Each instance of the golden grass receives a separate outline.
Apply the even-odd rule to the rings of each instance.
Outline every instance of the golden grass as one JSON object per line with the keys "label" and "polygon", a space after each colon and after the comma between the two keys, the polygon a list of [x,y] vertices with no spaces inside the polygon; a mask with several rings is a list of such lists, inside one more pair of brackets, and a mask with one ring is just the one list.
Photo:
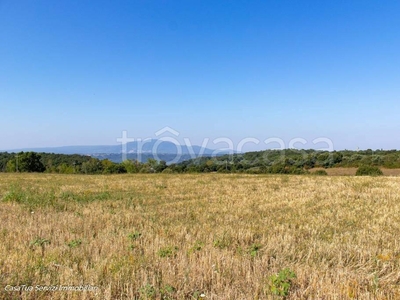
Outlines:
{"label": "golden grass", "polygon": [[[0,298],[5,299],[274,299],[269,277],[286,268],[293,270],[297,277],[291,281],[288,299],[400,299],[400,177],[358,177],[222,175],[218,174],[184,175],[154,174],[98,176],[33,174],[0,174]],[[6,285],[51,286],[93,285],[98,287],[97,291],[75,292],[56,291],[52,292],[5,292]]]}

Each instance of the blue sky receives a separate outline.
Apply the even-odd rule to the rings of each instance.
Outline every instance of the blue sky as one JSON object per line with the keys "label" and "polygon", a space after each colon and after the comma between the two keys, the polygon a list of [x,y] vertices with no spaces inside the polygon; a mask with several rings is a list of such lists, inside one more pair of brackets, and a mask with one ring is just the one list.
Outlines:
{"label": "blue sky", "polygon": [[[124,129],[131,138],[155,137],[155,132],[168,125],[180,133],[179,138],[188,137],[193,143],[201,144],[204,138],[228,137],[236,144],[244,138],[252,137],[261,140],[277,136],[287,144],[294,138],[302,138],[309,142],[304,148],[311,148],[313,139],[325,137],[333,141],[335,149],[400,148],[400,1],[191,1],[85,1],[79,0],[41,1],[0,0],[0,149],[48,146],[114,144]],[[265,148],[261,144],[245,146],[249,150]]]}

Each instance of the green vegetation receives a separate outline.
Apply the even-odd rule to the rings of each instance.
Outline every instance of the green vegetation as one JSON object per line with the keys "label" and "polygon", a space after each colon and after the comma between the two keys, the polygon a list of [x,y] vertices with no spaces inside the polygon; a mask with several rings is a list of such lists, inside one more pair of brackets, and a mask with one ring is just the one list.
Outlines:
{"label": "green vegetation", "polygon": [[133,240],[132,241],[136,240],[141,237],[142,234],[140,232],[136,231],[128,235],[129,239]]}
{"label": "green vegetation", "polygon": [[313,175],[321,176],[325,176],[329,174],[324,170],[318,170],[314,172]]}
{"label": "green vegetation", "polygon": [[68,247],[71,248],[75,248],[81,245],[82,244],[82,240],[80,239],[75,239],[77,240],[73,240],[68,243],[67,244]]}
{"label": "green vegetation", "polygon": [[167,247],[162,248],[158,251],[158,255],[161,257],[172,257],[176,256],[177,250],[178,252],[178,247],[174,246],[176,247],[171,246],[167,246]]}
{"label": "green vegetation", "polygon": [[18,153],[0,153],[0,172],[35,172],[39,173],[43,172],[50,173],[73,174],[111,174],[134,173],[159,173],[163,171],[167,168],[166,162],[149,158],[146,163],[141,163],[137,161],[128,160],[121,163],[116,163],[106,159],[102,160],[88,156],[80,155],[71,155],[44,153],[25,152]]}
{"label": "green vegetation", "polygon": [[289,291],[291,286],[291,282],[295,277],[296,279],[296,274],[292,271],[291,270],[286,268],[282,270],[277,274],[270,276],[270,292],[275,295],[285,297],[289,295]]}
{"label": "green vegetation", "polygon": [[140,290],[140,295],[139,299],[155,299],[156,297],[156,290],[152,285],[148,284],[145,284]]}
{"label": "green vegetation", "polygon": [[383,175],[383,172],[381,171],[379,167],[373,166],[363,166],[359,167],[356,173],[356,176],[379,176]]}
{"label": "green vegetation", "polygon": [[261,248],[261,245],[256,243],[257,244],[252,244],[249,250],[249,252],[252,257],[256,257],[258,253]]}
{"label": "green vegetation", "polygon": [[[78,155],[68,155],[30,152],[12,153],[0,153],[0,172],[38,172],[72,174],[111,174],[134,173],[208,173],[212,172],[225,173],[272,174],[307,174],[311,168],[361,167],[365,166],[374,167],[381,167],[389,169],[400,168],[400,151],[394,150],[385,151],[379,150],[351,151],[347,150],[330,152],[326,151],[285,149],[287,150],[271,150],[233,154],[214,157],[201,157],[184,161],[180,163],[168,165],[165,161],[160,161],[150,158],[144,163],[133,160],[127,160],[121,163],[116,163],[106,159],[102,160],[88,156]],[[325,175],[324,170],[314,172],[315,175]]]}
{"label": "green vegetation", "polygon": [[41,156],[37,153],[33,152],[21,152],[13,157],[7,161],[6,168],[7,171],[10,172],[18,171],[21,172],[44,172],[46,168],[45,167],[41,160]]}
{"label": "green vegetation", "polygon": [[39,237],[37,237],[32,241],[31,240],[30,244],[32,250],[34,246],[39,246],[41,249],[41,256],[43,257],[45,252],[45,248],[46,244],[50,244],[50,240],[48,239],[43,238]]}

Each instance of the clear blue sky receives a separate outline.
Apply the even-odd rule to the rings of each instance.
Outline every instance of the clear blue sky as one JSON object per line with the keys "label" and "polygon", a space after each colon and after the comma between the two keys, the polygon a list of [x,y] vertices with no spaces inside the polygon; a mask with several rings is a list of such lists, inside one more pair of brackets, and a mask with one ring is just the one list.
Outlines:
{"label": "clear blue sky", "polygon": [[[287,144],[293,138],[301,137],[309,142],[318,137],[330,137],[336,149],[377,148],[391,149],[400,147],[400,1],[284,1],[172,1],[100,1],[78,0],[42,1],[0,0],[0,149],[47,146],[113,144],[125,129],[132,138],[155,137],[154,133],[167,125],[180,132],[180,138],[187,137],[199,145],[204,138],[230,137],[236,144],[243,138],[252,137],[262,140],[273,137],[282,138]],[[245,150],[262,149],[262,145],[256,146],[249,145]]]}

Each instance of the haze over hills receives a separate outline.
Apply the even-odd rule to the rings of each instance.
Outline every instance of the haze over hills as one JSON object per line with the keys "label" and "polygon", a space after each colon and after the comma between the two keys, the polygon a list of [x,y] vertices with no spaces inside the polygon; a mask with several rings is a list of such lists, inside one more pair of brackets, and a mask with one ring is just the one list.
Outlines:
{"label": "haze over hills", "polygon": [[229,153],[226,151],[215,150],[195,145],[182,145],[167,141],[155,139],[148,139],[143,141],[136,141],[127,143],[125,148],[122,144],[118,145],[90,145],[70,146],[52,147],[30,148],[3,150],[3,152],[15,152],[13,153],[32,151],[41,153],[70,154],[74,154],[87,155],[101,159],[109,159],[115,162],[119,162],[122,161],[122,154],[125,153],[127,158],[141,161],[145,161],[149,158],[155,158],[159,160],[171,161],[175,160],[178,162],[189,159],[204,156],[215,156]]}
{"label": "haze over hills", "polygon": [[[178,154],[176,153],[188,154],[192,153],[197,154],[204,154],[211,155],[219,150],[214,150],[195,145],[188,146],[176,144],[172,142],[154,139],[147,139],[149,140],[130,142],[126,144],[126,153],[159,153]],[[86,155],[99,154],[120,154],[125,152],[122,144],[118,145],[87,145],[71,146],[51,147],[29,148],[2,150],[5,152],[15,152],[28,151],[63,154],[82,154]]]}

